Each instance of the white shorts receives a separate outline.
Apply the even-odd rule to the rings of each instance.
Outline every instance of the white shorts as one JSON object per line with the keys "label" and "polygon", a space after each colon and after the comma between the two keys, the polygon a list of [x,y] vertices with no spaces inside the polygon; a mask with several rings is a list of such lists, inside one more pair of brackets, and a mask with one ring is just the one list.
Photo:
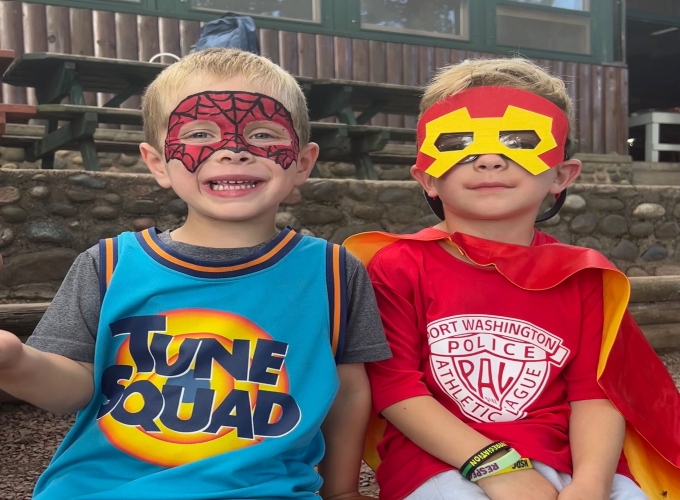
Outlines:
{"label": "white shorts", "polygon": [[[446,471],[435,476],[426,481],[404,500],[483,500],[488,498],[480,487],[464,478],[458,471]],[[617,474],[614,477],[610,500],[649,500],[642,490],[628,477]],[[534,469],[546,478],[559,492],[573,480],[570,475],[558,472],[554,469],[540,462],[532,461]]]}

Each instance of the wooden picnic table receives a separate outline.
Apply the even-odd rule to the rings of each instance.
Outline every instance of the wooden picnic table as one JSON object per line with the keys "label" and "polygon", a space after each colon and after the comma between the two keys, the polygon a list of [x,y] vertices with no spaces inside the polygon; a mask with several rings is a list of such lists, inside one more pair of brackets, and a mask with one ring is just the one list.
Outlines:
{"label": "wooden picnic table", "polygon": [[[138,111],[119,108],[129,97],[141,94],[167,64],[53,53],[28,53],[15,60],[5,72],[2,81],[11,85],[36,88],[37,116],[48,120],[44,138],[26,149],[29,162],[42,158],[43,168],[52,168],[56,150],[72,148],[75,143],[81,151],[86,170],[100,170],[94,137],[94,131],[99,123],[126,124],[139,124]],[[322,133],[324,146],[336,151],[349,151],[348,157],[354,160],[363,176],[376,179],[369,153],[381,149],[388,140],[411,140],[414,131],[384,127],[368,127],[360,134],[356,127],[351,134],[342,125],[357,127],[364,125],[378,113],[417,115],[421,91],[419,87],[377,83],[296,77],[308,100],[311,120],[315,121],[335,116],[340,123],[316,127]],[[115,95],[102,107],[86,106],[83,92],[98,92]],[[67,123],[60,127],[59,121]]]}

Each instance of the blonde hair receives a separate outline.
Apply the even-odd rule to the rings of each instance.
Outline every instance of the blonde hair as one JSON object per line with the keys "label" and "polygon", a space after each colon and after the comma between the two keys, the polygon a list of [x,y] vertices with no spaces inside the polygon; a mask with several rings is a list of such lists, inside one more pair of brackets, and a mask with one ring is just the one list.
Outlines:
{"label": "blonde hair", "polygon": [[421,100],[420,107],[421,114],[438,101],[459,93],[468,88],[483,86],[499,86],[516,88],[528,91],[540,96],[554,103],[565,113],[569,122],[568,144],[573,147],[574,112],[571,98],[562,79],[551,75],[548,71],[528,60],[517,58],[482,59],[468,60],[439,69],[426,89]]}
{"label": "blonde hair", "polygon": [[266,58],[249,52],[231,48],[211,48],[187,55],[161,72],[145,91],[142,102],[142,106],[145,140],[157,149],[162,150],[161,138],[167,127],[170,114],[177,105],[181,90],[190,81],[201,78],[227,79],[240,76],[256,90],[275,98],[283,104],[291,114],[294,129],[298,135],[301,146],[310,141],[310,129],[307,106],[303,92],[293,76]]}

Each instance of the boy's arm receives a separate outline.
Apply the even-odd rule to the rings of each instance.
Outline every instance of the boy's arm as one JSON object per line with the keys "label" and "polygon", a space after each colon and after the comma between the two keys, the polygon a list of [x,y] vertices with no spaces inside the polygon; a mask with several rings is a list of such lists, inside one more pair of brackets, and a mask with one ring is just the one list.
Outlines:
{"label": "boy's arm", "polygon": [[608,399],[594,399],[592,400],[574,401],[570,404],[572,412],[569,421],[569,433],[573,467],[573,481],[559,494],[559,500],[606,500],[610,498],[613,479],[621,453],[625,430],[625,420]]}
{"label": "boy's arm", "polygon": [[319,493],[326,500],[345,500],[365,498],[358,494],[359,474],[364,444],[365,433],[371,405],[371,397],[370,388],[363,363],[338,364],[338,374],[340,381],[340,388],[335,400],[322,426],[322,430],[326,445],[326,452],[319,466],[319,472],[325,481]]}
{"label": "boy's arm", "polygon": [[85,407],[92,397],[93,387],[92,364],[75,361],[57,354],[42,352],[29,346],[23,345],[16,335],[6,331],[0,331],[0,388],[15,397],[39,407],[55,413],[70,413]]}
{"label": "boy's arm", "polygon": [[100,311],[100,300],[98,270],[99,249],[95,246],[78,256],[68,272],[52,302],[25,346],[10,332],[0,332],[0,388],[11,395],[53,412],[62,413],[72,412],[84,408],[91,398],[93,390],[92,367],[95,341]]}

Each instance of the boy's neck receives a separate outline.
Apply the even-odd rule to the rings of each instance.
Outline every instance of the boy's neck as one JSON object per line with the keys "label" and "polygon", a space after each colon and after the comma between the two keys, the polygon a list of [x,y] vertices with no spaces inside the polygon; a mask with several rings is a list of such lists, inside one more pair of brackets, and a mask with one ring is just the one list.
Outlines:
{"label": "boy's neck", "polygon": [[524,214],[510,219],[494,220],[472,220],[456,217],[450,214],[446,214],[446,220],[435,227],[450,233],[457,232],[484,239],[501,243],[529,246],[532,244],[534,237],[534,228],[535,214]]}
{"label": "boy's neck", "polygon": [[171,238],[175,241],[192,245],[213,248],[243,248],[252,247],[269,241],[275,237],[277,233],[273,217],[269,216],[243,221],[225,221],[194,216],[190,213],[185,223],[179,228],[171,232]]}

